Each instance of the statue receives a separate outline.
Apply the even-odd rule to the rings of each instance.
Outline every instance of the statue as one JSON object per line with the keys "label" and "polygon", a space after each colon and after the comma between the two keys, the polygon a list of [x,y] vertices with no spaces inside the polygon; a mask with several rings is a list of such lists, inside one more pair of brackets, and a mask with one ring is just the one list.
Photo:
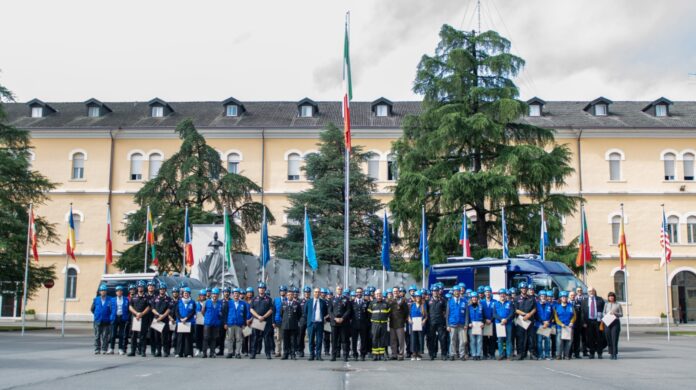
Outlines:
{"label": "statue", "polygon": [[223,271],[224,255],[220,249],[225,244],[218,240],[218,234],[216,231],[213,236],[213,240],[208,245],[209,249],[204,260],[200,261],[198,265],[198,278],[204,285],[214,287],[224,287],[223,283],[224,279]]}

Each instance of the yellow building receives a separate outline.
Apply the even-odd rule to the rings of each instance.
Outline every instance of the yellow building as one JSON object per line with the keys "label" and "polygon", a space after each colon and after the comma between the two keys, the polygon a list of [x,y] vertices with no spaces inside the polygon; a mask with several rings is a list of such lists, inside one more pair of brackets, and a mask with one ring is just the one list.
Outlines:
{"label": "yellow building", "polygon": [[[133,194],[160,169],[161,162],[177,151],[180,142],[173,129],[179,121],[190,116],[199,130],[219,153],[225,166],[252,179],[264,189],[264,200],[278,221],[268,229],[271,235],[283,234],[288,194],[306,189],[309,185],[300,168],[304,156],[317,150],[318,135],[327,122],[342,123],[340,102],[315,102],[307,98],[297,102],[242,102],[233,98],[215,102],[166,102],[158,98],[147,102],[103,103],[95,99],[76,103],[45,103],[36,99],[26,103],[5,104],[11,124],[31,131],[34,149],[32,166],[59,185],[50,195],[50,202],[35,211],[64,229],[72,202],[78,238],[77,259],[65,270],[65,245],[61,243],[40,246],[41,264],[55,264],[58,276],[48,307],[49,319],[58,319],[62,310],[64,277],[69,277],[68,320],[89,319],[89,307],[99,279],[104,270],[104,246],[107,203],[111,204],[114,250],[121,250],[134,243],[115,233],[122,228],[125,216],[134,211]],[[586,281],[604,295],[611,290],[622,294],[624,277],[618,266],[618,231],[621,203],[625,204],[625,227],[631,259],[628,268],[632,322],[658,322],[665,309],[665,272],[659,268],[661,207],[664,203],[672,238],[672,259],[667,277],[671,284],[670,303],[674,317],[696,321],[696,183],[694,179],[694,157],[696,153],[696,102],[671,102],[663,97],[653,102],[613,102],[602,97],[591,102],[546,102],[537,98],[530,100],[530,113],[520,121],[557,130],[557,143],[566,144],[572,152],[575,172],[561,192],[585,197],[590,241],[601,260]],[[420,102],[394,102],[381,98],[374,102],[351,102],[354,144],[374,153],[364,168],[378,182],[377,198],[386,203],[392,197],[389,189],[395,182],[391,143],[400,136],[403,117],[420,111]],[[36,310],[38,319],[44,317],[47,289],[42,289],[27,306]],[[579,234],[579,219],[575,216],[565,219],[565,240],[570,241]],[[258,253],[259,235],[248,235],[247,250]],[[15,315],[5,296],[2,316]],[[110,266],[108,272],[119,271]]]}

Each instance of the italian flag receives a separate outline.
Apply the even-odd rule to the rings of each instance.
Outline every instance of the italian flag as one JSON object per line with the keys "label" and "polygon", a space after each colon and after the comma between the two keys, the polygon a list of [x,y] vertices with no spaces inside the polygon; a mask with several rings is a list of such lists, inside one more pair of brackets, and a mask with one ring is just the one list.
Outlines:
{"label": "italian flag", "polygon": [[344,89],[343,102],[344,130],[346,148],[350,153],[351,147],[351,134],[350,111],[350,100],[352,100],[352,89],[351,76],[349,52],[349,14],[346,15],[343,64],[343,85]]}
{"label": "italian flag", "polygon": [[231,267],[232,261],[231,253],[232,249],[232,243],[231,226],[228,213],[227,212],[227,207],[224,210],[224,236],[225,242],[225,264],[228,269]]}
{"label": "italian flag", "polygon": [[578,253],[576,259],[576,266],[580,267],[587,263],[591,261],[591,252],[585,212],[583,207],[581,210],[581,233],[579,239],[579,246]]}
{"label": "italian flag", "polygon": [[110,208],[107,204],[107,220],[106,243],[106,249],[105,260],[106,264],[112,264],[113,259],[112,256],[112,251],[111,228],[111,219]]}
{"label": "italian flag", "polygon": [[154,229],[152,214],[148,205],[147,212],[147,219],[146,232],[147,232],[146,236],[147,244],[150,245],[152,264],[156,267],[158,267],[158,260],[156,256]]}
{"label": "italian flag", "polygon": [[39,258],[37,246],[37,241],[38,243],[36,228],[35,219],[33,209],[33,207],[30,207],[30,212],[29,233],[29,237],[30,237],[32,253],[35,261],[38,262]]}

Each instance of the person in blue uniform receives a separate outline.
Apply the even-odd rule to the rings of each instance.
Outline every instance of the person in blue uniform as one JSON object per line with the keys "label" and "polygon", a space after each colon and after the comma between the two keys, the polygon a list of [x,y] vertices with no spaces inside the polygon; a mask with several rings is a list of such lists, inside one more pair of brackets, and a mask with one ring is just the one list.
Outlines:
{"label": "person in blue uniform", "polygon": [[200,356],[205,348],[204,341],[204,318],[202,312],[203,307],[207,299],[206,297],[207,289],[201,289],[199,292],[198,299],[196,303],[195,327],[194,338],[196,349],[195,355],[196,357]]}
{"label": "person in blue uniform", "polygon": [[513,348],[512,341],[514,337],[513,334],[513,320],[515,312],[514,306],[514,302],[508,298],[506,289],[500,289],[498,293],[500,299],[494,303],[493,315],[496,325],[500,325],[505,327],[505,335],[500,334],[496,334],[497,338],[498,360],[502,360],[506,358],[510,361],[513,355]]}
{"label": "person in blue uniform", "polygon": [[[556,334],[558,351],[557,352],[557,358],[560,360],[568,360],[571,358],[572,334],[572,328],[574,327],[576,320],[573,304],[568,301],[568,291],[561,291],[559,295],[560,301],[554,306],[554,317],[557,328]],[[569,328],[571,336],[570,340],[564,340],[562,336],[563,330]]]}
{"label": "person in blue uniform", "polygon": [[[420,361],[424,352],[424,329],[427,319],[427,309],[422,297],[422,292],[416,290],[413,294],[413,301],[409,305],[409,315],[408,319],[410,330],[410,336],[411,340],[410,343],[412,352],[411,361],[415,360]],[[421,325],[419,330],[414,329],[414,319],[420,321]]]}
{"label": "person in blue uniform", "polygon": [[[547,296],[548,292],[542,289],[539,293],[539,298],[536,304],[537,309],[535,317],[535,325],[537,330],[551,327],[553,320],[553,304],[548,300]],[[538,358],[541,360],[551,360],[551,345],[550,336],[545,336],[541,334],[537,333],[537,348]]]}
{"label": "person in blue uniform", "polygon": [[164,326],[160,332],[154,329],[152,342],[151,345],[151,353],[156,357],[161,357],[164,347],[164,356],[168,358],[169,342],[169,328],[168,323],[170,308],[170,298],[166,295],[167,287],[165,283],[159,283],[159,295],[152,300],[152,305],[153,321],[164,322]]}
{"label": "person in blue uniform", "polygon": [[468,343],[466,321],[467,304],[465,299],[461,295],[461,287],[455,285],[452,289],[452,297],[449,299],[447,307],[447,325],[450,336],[450,343],[449,354],[450,360],[460,359],[465,361],[468,355],[467,346]]}
{"label": "person in blue uniform", "polygon": [[251,316],[248,304],[240,298],[241,294],[241,290],[235,287],[232,291],[232,299],[228,302],[224,325],[227,335],[227,358],[235,357],[241,360],[241,353],[243,338],[242,329],[250,324]]}
{"label": "person in blue uniform", "polygon": [[493,326],[494,318],[493,312],[496,301],[493,297],[491,286],[484,286],[483,291],[484,298],[479,300],[484,312],[485,320],[485,325],[492,327],[493,332],[491,336],[483,336],[483,359],[494,359],[497,341],[495,333],[495,327]]}
{"label": "person in blue uniform", "polygon": [[92,300],[91,311],[93,313],[95,334],[95,340],[94,344],[95,348],[95,354],[107,354],[110,336],[111,325],[115,318],[115,313],[112,306],[111,298],[107,296],[107,286],[103,284],[98,287],[99,295]]}
{"label": "person in blue uniform", "polygon": [[272,326],[273,306],[273,302],[270,297],[266,294],[266,284],[262,282],[258,286],[258,295],[252,301],[250,309],[253,318],[266,324],[264,330],[254,329],[251,337],[250,358],[255,360],[256,354],[260,352],[262,341],[265,350],[266,358],[271,360],[273,337]]}
{"label": "person in blue uniform", "polygon": [[195,329],[196,311],[196,303],[191,297],[191,289],[188,287],[184,287],[182,295],[177,304],[177,309],[175,314],[177,321],[177,327],[181,324],[190,324],[190,331],[186,332],[178,332],[175,357],[193,357],[193,333]]}
{"label": "person in blue uniform", "polygon": [[208,357],[208,351],[210,351],[210,358],[216,358],[216,351],[217,337],[220,332],[222,321],[222,302],[219,300],[220,288],[213,288],[211,292],[211,298],[206,301],[202,308],[201,312],[204,318],[204,343],[203,358]]}
{"label": "person in blue uniform", "polygon": [[112,298],[112,310],[115,316],[111,326],[111,336],[109,354],[113,354],[115,345],[116,338],[119,339],[118,347],[119,355],[126,355],[126,326],[128,323],[130,318],[130,314],[128,309],[129,305],[128,297],[124,296],[124,287],[119,284],[116,288],[116,297]]}
{"label": "person in blue uniform", "polygon": [[[482,352],[483,338],[482,334],[486,319],[483,308],[483,305],[479,303],[479,294],[473,291],[470,295],[469,301],[466,312],[466,325],[468,329],[470,350],[470,354],[473,360],[482,360]],[[480,330],[479,334],[475,334],[474,328],[478,326]]]}

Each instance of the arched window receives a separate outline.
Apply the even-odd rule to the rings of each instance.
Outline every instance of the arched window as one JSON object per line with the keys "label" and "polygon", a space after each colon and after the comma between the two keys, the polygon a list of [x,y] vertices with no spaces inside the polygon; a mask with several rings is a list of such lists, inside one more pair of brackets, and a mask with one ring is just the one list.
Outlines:
{"label": "arched window", "polygon": [[229,173],[238,174],[239,172],[240,155],[236,153],[230,153],[227,157],[227,169]]}
{"label": "arched window", "polygon": [[613,181],[617,181],[621,180],[621,154],[617,152],[613,152],[609,154],[609,164],[610,176],[609,180]]}
{"label": "arched window", "polygon": [[683,156],[683,170],[684,180],[694,180],[694,154],[692,153],[685,153]]}
{"label": "arched window", "polygon": [[73,219],[75,234],[75,238],[79,243],[80,239],[81,215],[76,213],[73,214]]}
{"label": "arched window", "polygon": [[71,179],[84,179],[85,169],[85,157],[84,153],[79,152],[72,154],[72,172]]}
{"label": "arched window", "polygon": [[142,180],[143,164],[143,155],[140,153],[135,153],[130,156],[130,180],[138,181]]}
{"label": "arched window", "polygon": [[667,228],[669,233],[670,243],[676,244],[679,243],[679,216],[669,216],[667,219]]}
{"label": "arched window", "polygon": [[159,153],[153,153],[149,155],[149,179],[152,179],[156,177],[162,165],[162,161],[163,159],[161,154]]}
{"label": "arched window", "polygon": [[387,180],[391,181],[395,181],[398,180],[398,168],[395,154],[391,153],[387,156],[387,165],[388,173]]}
{"label": "arched window", "polygon": [[616,302],[625,302],[625,275],[623,270],[617,270],[614,275],[614,291],[616,295]]}
{"label": "arched window", "polygon": [[687,242],[690,244],[696,244],[696,218],[695,216],[691,216],[687,218]]}
{"label": "arched window", "polygon": [[68,268],[67,272],[67,276],[66,299],[75,299],[76,297],[77,272],[77,270],[73,268]]}
{"label": "arched window", "polygon": [[674,153],[666,153],[664,156],[664,180],[672,181],[676,179],[675,167],[675,163],[676,157]]}
{"label": "arched window", "polygon": [[292,153],[288,155],[288,171],[287,176],[288,180],[293,181],[300,180],[300,166],[302,159],[298,153]]}
{"label": "arched window", "polygon": [[375,153],[369,153],[367,157],[367,173],[369,177],[375,180],[379,180],[379,164],[380,156]]}
{"label": "arched window", "polygon": [[619,242],[620,227],[621,221],[621,216],[618,215],[614,215],[611,220],[612,236],[612,244],[617,245]]}

